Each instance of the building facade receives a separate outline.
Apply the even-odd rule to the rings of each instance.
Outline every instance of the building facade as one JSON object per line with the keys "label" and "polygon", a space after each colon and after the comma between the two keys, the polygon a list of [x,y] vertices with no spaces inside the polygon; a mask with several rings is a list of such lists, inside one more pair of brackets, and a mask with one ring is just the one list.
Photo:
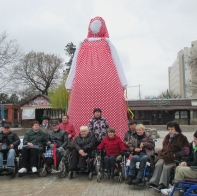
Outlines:
{"label": "building facade", "polygon": [[127,102],[128,106],[133,113],[134,115],[134,119],[139,123],[141,123],[147,125],[163,125],[170,121],[175,121],[182,125],[197,125],[197,99],[149,99],[145,100],[130,100]]}
{"label": "building facade", "polygon": [[192,82],[192,80],[194,80],[192,73],[192,71],[189,67],[187,63],[187,59],[190,53],[193,52],[197,52],[197,40],[191,43],[191,47],[186,47],[178,52],[177,57],[171,67],[168,68],[168,76],[169,90],[181,96],[181,98],[197,98],[197,94],[192,94],[188,89],[188,84]]}

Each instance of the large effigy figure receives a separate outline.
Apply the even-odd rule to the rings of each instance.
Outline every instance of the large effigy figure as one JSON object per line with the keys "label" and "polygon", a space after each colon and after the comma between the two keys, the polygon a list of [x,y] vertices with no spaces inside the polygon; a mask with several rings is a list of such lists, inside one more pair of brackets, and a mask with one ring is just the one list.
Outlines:
{"label": "large effigy figure", "polygon": [[87,125],[92,115],[93,108],[101,108],[102,114],[107,120],[110,126],[114,127],[118,135],[123,138],[125,132],[128,128],[127,121],[127,109],[124,97],[124,89],[127,85],[126,79],[119,57],[115,48],[109,39],[109,35],[104,20],[100,17],[96,17],[90,20],[87,38],[80,44],[75,53],[69,74],[66,83],[66,88],[71,92],[68,110],[69,119],[74,125],[76,132],[79,132],[79,127],[83,125]]}

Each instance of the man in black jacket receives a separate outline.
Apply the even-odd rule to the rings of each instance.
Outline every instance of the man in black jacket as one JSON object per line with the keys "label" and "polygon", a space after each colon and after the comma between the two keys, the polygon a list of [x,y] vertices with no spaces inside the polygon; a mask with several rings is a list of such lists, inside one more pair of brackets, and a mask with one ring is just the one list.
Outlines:
{"label": "man in black jacket", "polygon": [[0,173],[4,172],[3,171],[3,157],[6,153],[7,157],[7,161],[6,168],[7,169],[9,173],[14,173],[14,166],[15,151],[18,147],[20,143],[20,140],[17,134],[10,131],[10,127],[9,124],[4,124],[4,128],[3,126],[1,133],[0,131]]}
{"label": "man in black jacket", "polygon": [[137,121],[135,120],[131,120],[129,123],[129,129],[125,134],[124,140],[124,144],[127,146],[129,141],[130,141],[132,137],[136,134],[136,129]]}
{"label": "man in black jacket", "polygon": [[88,127],[86,126],[81,126],[80,129],[80,135],[75,138],[73,146],[74,148],[72,152],[72,160],[70,164],[70,171],[74,171],[77,170],[77,164],[81,171],[84,171],[85,167],[86,155],[90,158],[91,157],[91,153],[95,145],[95,140],[94,135],[88,132]]}
{"label": "man in black jacket", "polygon": [[[47,159],[46,161],[48,166],[52,166],[53,164],[53,162],[51,150],[55,150],[53,149],[56,148],[56,168],[53,169],[59,170],[58,169],[59,165],[64,152],[65,148],[68,147],[68,135],[65,131],[60,129],[59,122],[58,120],[52,120],[51,125],[52,123],[52,130],[49,132],[48,137],[47,143],[48,147],[48,151],[44,154]],[[54,156],[54,152],[53,154],[53,158],[55,158]],[[56,170],[52,171],[55,172],[55,171]]]}

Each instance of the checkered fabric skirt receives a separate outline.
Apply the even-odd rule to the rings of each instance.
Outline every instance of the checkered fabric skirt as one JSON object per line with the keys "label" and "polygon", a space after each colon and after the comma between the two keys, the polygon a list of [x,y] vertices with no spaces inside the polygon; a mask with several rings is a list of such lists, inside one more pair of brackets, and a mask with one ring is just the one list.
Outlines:
{"label": "checkered fabric skirt", "polygon": [[47,150],[44,154],[45,157],[52,157],[53,159],[53,151],[54,150],[51,149]]}

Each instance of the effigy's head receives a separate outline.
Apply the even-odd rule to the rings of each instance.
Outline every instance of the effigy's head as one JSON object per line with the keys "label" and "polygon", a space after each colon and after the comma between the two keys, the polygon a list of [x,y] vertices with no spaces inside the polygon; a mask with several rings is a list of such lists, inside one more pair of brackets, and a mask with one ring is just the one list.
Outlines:
{"label": "effigy's head", "polygon": [[88,30],[88,36],[87,36],[88,38],[93,37],[106,37],[108,38],[109,36],[107,28],[104,20],[103,19],[103,18],[96,16],[98,17],[96,17],[92,19],[91,19]]}

